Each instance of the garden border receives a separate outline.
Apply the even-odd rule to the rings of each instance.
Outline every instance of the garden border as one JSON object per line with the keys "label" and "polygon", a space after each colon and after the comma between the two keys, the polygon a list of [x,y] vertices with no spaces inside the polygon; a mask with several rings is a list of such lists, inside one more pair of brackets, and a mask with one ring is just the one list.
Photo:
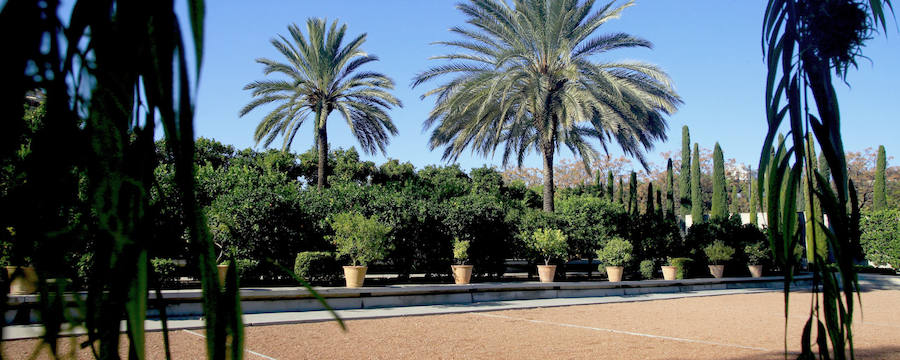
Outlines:
{"label": "garden border", "polygon": [[[494,282],[459,285],[453,284],[412,284],[355,288],[335,287],[317,287],[316,291],[336,310],[451,304],[472,304],[495,301],[616,296],[658,293],[674,293],[695,291],[752,288],[783,288],[783,278],[779,276],[758,278],[701,278],[677,280],[654,280],[611,282],[605,281],[557,282],[548,283],[532,282]],[[271,313],[326,310],[324,306],[304,287],[247,287],[241,289],[243,314]],[[166,315],[170,318],[202,317],[202,291],[198,289],[181,290],[162,290],[162,298],[166,306]],[[5,318],[8,324],[31,324],[39,322],[35,310],[38,305],[38,295],[10,295],[8,300]],[[157,297],[154,291],[148,295],[148,318],[159,318]],[[810,287],[811,275],[802,275],[795,277],[793,286],[800,288]],[[86,294],[82,292],[67,295],[67,301],[74,304],[75,296],[85,299]]]}

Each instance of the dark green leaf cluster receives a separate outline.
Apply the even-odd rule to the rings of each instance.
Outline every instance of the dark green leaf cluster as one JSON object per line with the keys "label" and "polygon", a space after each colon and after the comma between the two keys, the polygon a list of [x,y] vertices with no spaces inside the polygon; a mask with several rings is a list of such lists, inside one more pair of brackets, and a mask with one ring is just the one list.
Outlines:
{"label": "dark green leaf cluster", "polygon": [[341,276],[341,267],[334,253],[317,251],[305,251],[297,254],[295,260],[293,270],[296,275],[312,283],[329,284],[337,282]]}
{"label": "dark green leaf cluster", "polygon": [[879,266],[889,266],[895,269],[900,269],[900,210],[894,209],[889,210],[873,211],[864,213],[861,219],[860,227],[862,231],[861,238],[861,243],[866,259]]}

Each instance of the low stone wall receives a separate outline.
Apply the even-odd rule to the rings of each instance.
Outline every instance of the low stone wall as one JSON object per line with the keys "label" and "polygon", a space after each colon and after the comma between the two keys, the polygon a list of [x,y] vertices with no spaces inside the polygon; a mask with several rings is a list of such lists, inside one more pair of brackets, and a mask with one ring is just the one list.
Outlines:
{"label": "low stone wall", "polygon": [[[662,293],[669,293],[748,288],[783,288],[783,277],[765,277],[760,278],[704,278],[700,279],[627,281],[615,283],[600,281],[543,283],[533,282],[503,283],[479,283],[463,285],[446,284],[424,285],[401,285],[350,289],[342,287],[324,287],[315,289],[334,310],[449,304],[474,304],[500,301],[561,298],[579,298]],[[325,310],[325,306],[303,287],[280,287],[276,288],[241,288],[242,309],[245,314]],[[183,318],[194,318],[202,316],[201,290],[167,290],[162,292],[162,299],[157,299],[154,292],[149,294],[148,318],[159,317],[158,305],[164,304],[167,317],[174,319]],[[7,323],[24,324],[37,322],[37,295],[10,296],[5,316]],[[811,275],[795,277],[792,287],[807,288],[811,285]],[[876,281],[873,286],[900,287],[900,278]],[[76,296],[84,298],[84,293],[69,294],[69,301],[73,303]]]}

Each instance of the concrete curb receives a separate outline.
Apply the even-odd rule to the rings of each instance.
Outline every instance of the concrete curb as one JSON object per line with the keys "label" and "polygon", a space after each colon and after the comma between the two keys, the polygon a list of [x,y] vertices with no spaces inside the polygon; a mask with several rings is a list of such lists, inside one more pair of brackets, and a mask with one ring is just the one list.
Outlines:
{"label": "concrete curb", "polygon": [[[353,289],[339,288],[325,288],[317,289],[343,320],[367,319],[402,316],[417,316],[486,311],[673,299],[691,297],[758,293],[783,290],[783,277],[741,278],[635,281],[615,283],[603,282],[543,283],[485,283],[465,285],[407,285]],[[244,326],[255,326],[328,321],[334,320],[334,315],[328,311],[303,288],[276,288],[272,289],[242,289]],[[195,306],[199,308],[200,292],[192,290],[164,291],[163,298],[167,300],[168,328],[174,330],[203,329],[205,324]],[[859,281],[863,290],[884,289],[900,289],[900,277],[860,274]],[[3,327],[2,340],[37,338],[44,332],[41,325],[17,325]],[[795,278],[791,288],[800,291],[810,290],[812,276],[804,275]],[[148,319],[145,323],[147,331],[160,331],[162,327],[160,320]],[[76,328],[63,331],[64,335],[82,335],[85,330]],[[21,305],[38,299],[20,299]]]}
{"label": "concrete curb", "polygon": [[[783,288],[783,277],[764,277],[760,278],[703,278],[666,281],[659,280],[611,282],[606,281],[564,282],[547,283],[533,282],[453,284],[403,285],[355,288],[335,287],[321,287],[314,289],[336,310],[451,304],[470,304],[498,301],[615,296],[656,293],[672,293],[692,291],[750,288]],[[246,314],[327,310],[309,291],[302,287],[281,287],[277,288],[241,288],[242,310]],[[184,290],[166,290],[161,293],[167,316],[171,318],[202,316],[202,292],[197,289]],[[29,324],[38,322],[35,309],[38,303],[37,295],[10,296],[5,316],[7,323]],[[160,300],[151,292],[148,296],[148,319],[160,316],[157,305]],[[811,277],[801,276],[794,279],[797,286],[807,286]],[[84,293],[68,294],[68,302],[75,304],[75,297],[86,298]]]}

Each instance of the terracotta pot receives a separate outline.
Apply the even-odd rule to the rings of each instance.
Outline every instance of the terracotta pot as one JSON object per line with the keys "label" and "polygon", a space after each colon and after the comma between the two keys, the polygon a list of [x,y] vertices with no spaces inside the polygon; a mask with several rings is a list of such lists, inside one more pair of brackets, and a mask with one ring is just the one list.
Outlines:
{"label": "terracotta pot", "polygon": [[664,280],[675,280],[676,278],[677,268],[674,266],[661,266],[664,278]]}
{"label": "terracotta pot", "polygon": [[452,270],[455,284],[469,284],[473,269],[473,265],[451,265]]}
{"label": "terracotta pot", "polygon": [[620,282],[623,275],[624,267],[620,266],[606,266],[605,268],[610,282]]}
{"label": "terracotta pot", "polygon": [[351,288],[358,288],[362,287],[365,279],[365,275],[367,270],[367,266],[343,266],[344,273],[345,277],[346,287]]}
{"label": "terracotta pot", "polygon": [[229,266],[228,264],[220,264],[216,266],[218,267],[217,268],[219,280],[220,285],[224,288],[227,275],[227,271]]}
{"label": "terracotta pot", "polygon": [[756,278],[762,277],[763,266],[761,265],[748,265],[749,270],[751,274],[751,277]]}
{"label": "terracotta pot", "polygon": [[539,277],[541,282],[545,283],[554,282],[554,278],[556,270],[557,265],[537,265]]}
{"label": "terracotta pot", "polygon": [[[38,278],[34,267],[30,266],[21,267],[13,266],[7,266],[6,268],[8,277],[6,278],[10,279],[9,289],[11,295],[24,295],[36,293]],[[13,276],[17,269],[20,269],[19,273],[14,279]]]}
{"label": "terracotta pot", "polygon": [[724,269],[725,265],[708,265],[709,269],[714,278],[722,278],[724,273]]}

